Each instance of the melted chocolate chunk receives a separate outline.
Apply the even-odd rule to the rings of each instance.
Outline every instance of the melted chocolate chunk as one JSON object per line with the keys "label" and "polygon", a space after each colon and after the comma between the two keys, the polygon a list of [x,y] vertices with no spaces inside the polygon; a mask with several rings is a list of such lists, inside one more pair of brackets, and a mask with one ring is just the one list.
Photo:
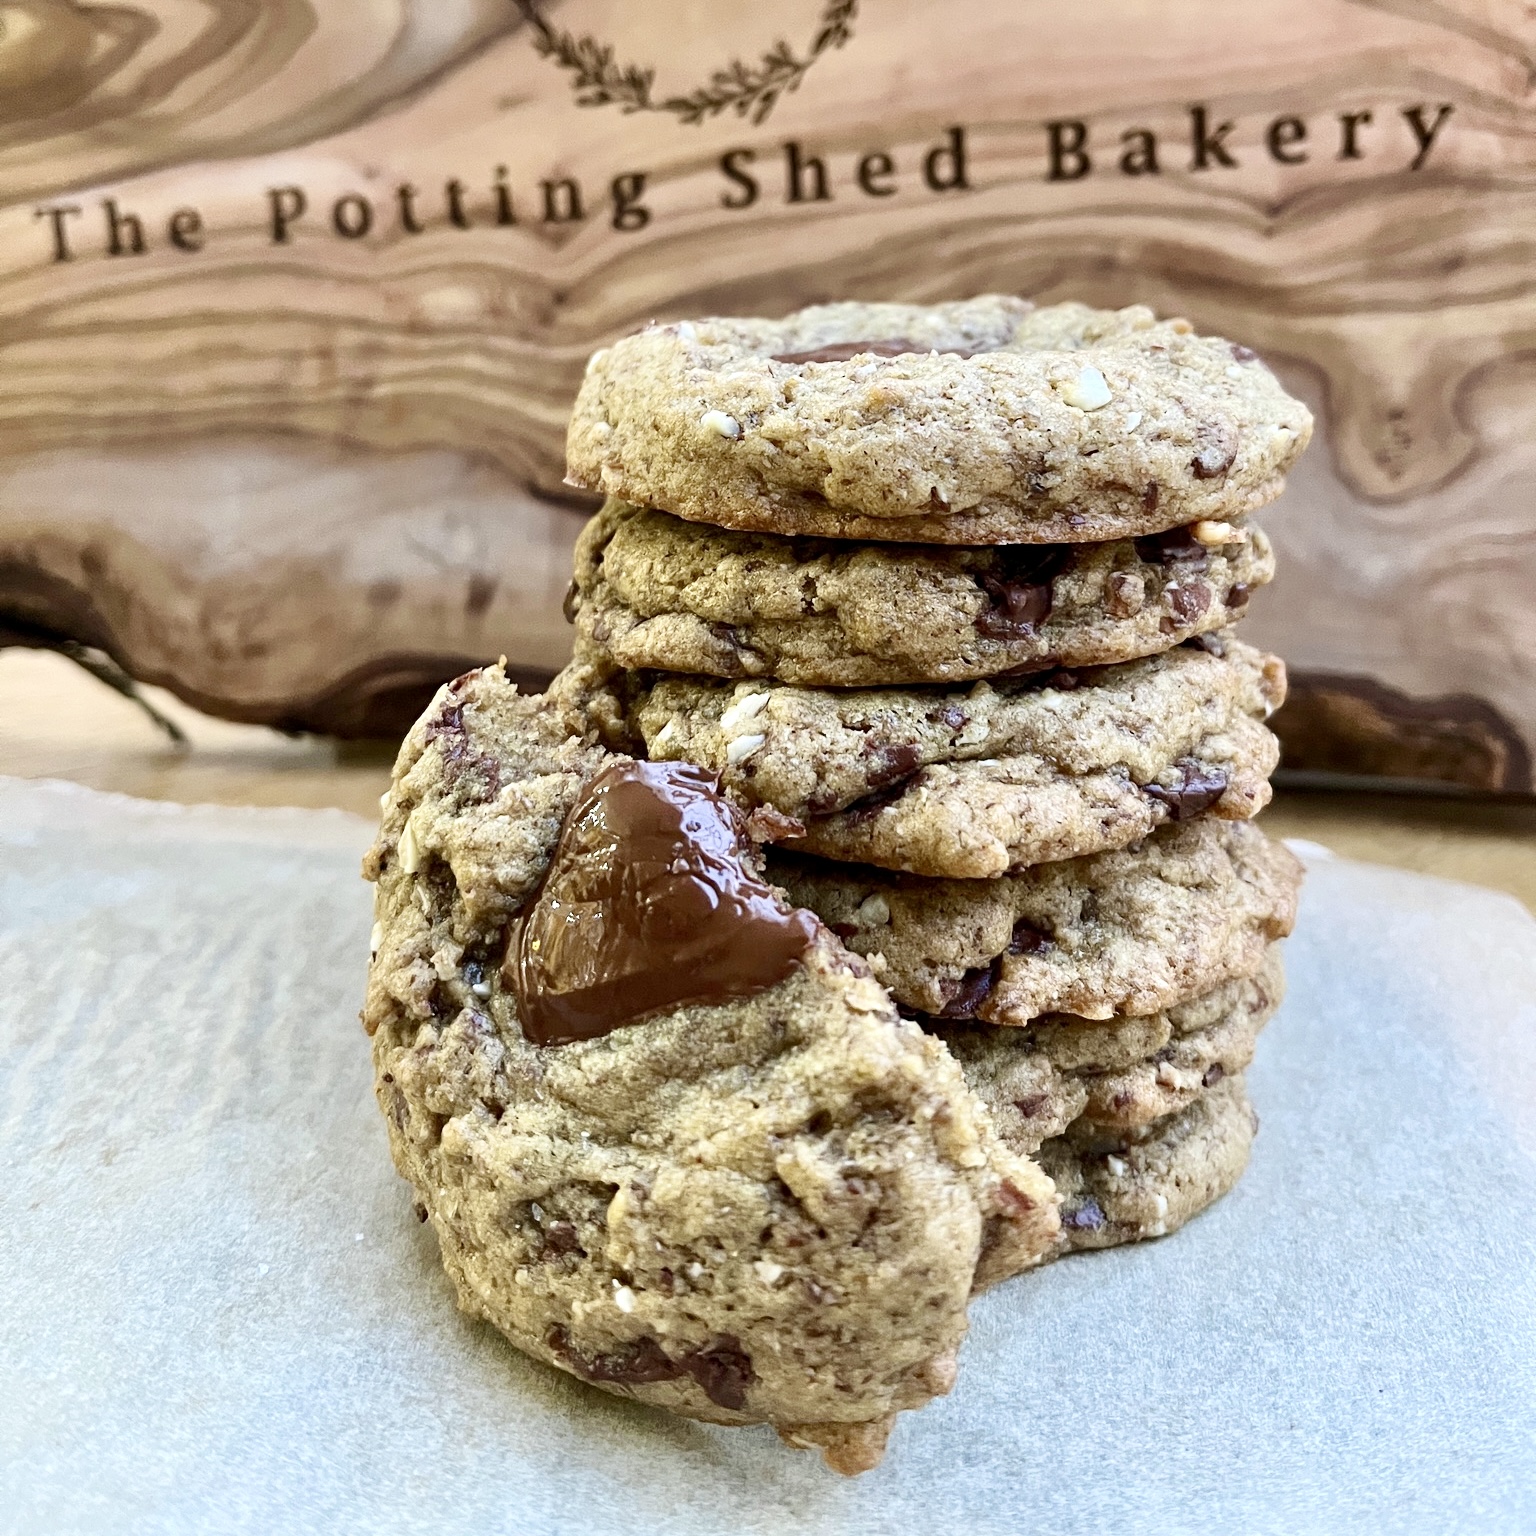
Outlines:
{"label": "melted chocolate chunk", "polygon": [[1001,957],[986,966],[967,971],[959,981],[947,984],[949,995],[939,1015],[942,1019],[972,1018],[990,994],[1001,973]]}
{"label": "melted chocolate chunk", "polygon": [[1020,918],[1014,925],[1007,953],[1015,955],[1044,953],[1053,947],[1054,939],[1050,934],[1026,918]]}
{"label": "melted chocolate chunk", "polygon": [[1096,1200],[1089,1198],[1075,1208],[1061,1211],[1061,1225],[1065,1228],[1076,1230],[1097,1231],[1106,1224],[1105,1215]]}
{"label": "melted chocolate chunk", "polygon": [[761,993],[789,976],[815,937],[816,921],[809,913],[788,909],[743,862],[748,846],[741,817],[719,793],[717,776],[688,763],[620,762],[589,780],[566,819],[538,897],[515,928],[503,967],[503,981],[515,994],[524,1036],[535,1045],[550,1046],[597,1038],[661,1010],[689,1003],[716,1004]]}
{"label": "melted chocolate chunk", "polygon": [[1070,546],[1020,546],[1008,552],[999,562],[997,571],[979,574],[976,580],[993,604],[975,619],[974,628],[985,637],[1004,640],[1033,637],[1052,612],[1052,581],[1071,560]]}
{"label": "melted chocolate chunk", "polygon": [[1161,564],[1186,564],[1202,570],[1209,564],[1210,549],[1194,537],[1192,524],[1169,529],[1156,534],[1139,537],[1134,540],[1135,549],[1140,559],[1148,563]]}
{"label": "melted chocolate chunk", "polygon": [[861,340],[825,344],[820,347],[803,351],[772,355],[769,360],[780,363],[793,364],[844,362],[866,354],[889,357],[936,352],[967,358],[992,349],[969,349],[957,347],[939,347],[903,338],[885,340]]}
{"label": "melted chocolate chunk", "polygon": [[1179,772],[1179,779],[1172,785],[1147,784],[1143,786],[1144,793],[1168,806],[1171,821],[1180,822],[1192,819],[1204,813],[1221,798],[1229,783],[1229,776],[1224,769],[1207,767],[1189,759],[1182,759],[1175,765]]}
{"label": "melted chocolate chunk", "polygon": [[675,1360],[669,1357],[654,1338],[644,1337],[620,1353],[587,1357],[574,1349],[564,1328],[555,1324],[546,1337],[546,1344],[568,1367],[588,1381],[632,1385],[649,1384],[691,1376],[708,1397],[719,1406],[736,1412],[745,1406],[746,1390],[758,1380],[750,1359],[735,1337],[725,1334]]}

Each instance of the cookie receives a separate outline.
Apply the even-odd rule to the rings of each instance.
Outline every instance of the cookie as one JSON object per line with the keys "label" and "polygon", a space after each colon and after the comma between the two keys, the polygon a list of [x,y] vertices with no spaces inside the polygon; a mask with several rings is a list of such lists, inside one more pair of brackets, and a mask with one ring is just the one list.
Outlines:
{"label": "cookie", "polygon": [[1042,1145],[1038,1158],[1056,1183],[1063,1206],[1059,1251],[1102,1248],[1171,1234],[1232,1188],[1245,1169],[1258,1123],[1240,1075],[1226,1079],[1176,1115],[1135,1132],[1105,1135],[1083,1127]]}
{"label": "cookie", "polygon": [[799,535],[954,544],[1098,542],[1247,513],[1272,500],[1311,434],[1311,417],[1248,348],[1194,334],[1185,320],[1159,320],[1144,306],[1101,312],[1076,303],[1037,308],[1018,298],[996,295],[937,305],[839,303],[805,309],[781,320],[713,319],[652,326],[591,358],[566,440],[570,483],[718,526]]}
{"label": "cookie", "polygon": [[970,1294],[1047,1254],[1057,1227],[1051,1185],[1030,1161],[1006,1148],[947,1050],[898,1012],[866,967],[808,913],[791,911],[761,879],[739,814],[698,768],[614,758],[564,701],[521,697],[496,667],[447,685],[405,741],[365,872],[379,886],[365,1022],[373,1040],[377,1092],[397,1167],[413,1185],[464,1310],[493,1324],[517,1347],[608,1391],[719,1424],[767,1422],[848,1472],[877,1462],[893,1415],[950,1389]]}
{"label": "cookie", "polygon": [[1137,662],[963,689],[814,690],[777,684],[726,684],[686,678],[612,679],[620,709],[650,758],[698,763],[717,772],[726,790],[746,809],[770,808],[784,818],[768,835],[798,852],[934,876],[988,878],[1016,868],[1126,846],[1168,821],[1251,818],[1268,803],[1279,743],[1262,722],[1284,701],[1285,673],[1280,661],[1226,635]]}
{"label": "cookie", "polygon": [[801,685],[838,687],[964,681],[1012,672],[1107,664],[1149,655],[1232,622],[1274,572],[1273,550],[1254,524],[1204,522],[1142,537],[1095,544],[941,548],[894,544],[855,544],[725,531],[610,499],[577,539],[574,581],[566,608],[583,646],[616,665],[731,678],[770,677]]}
{"label": "cookie", "polygon": [[1257,1037],[1283,998],[1283,975],[1277,946],[1272,946],[1256,975],[1231,981],[1192,1001],[1153,1015],[1098,1022],[1057,1015],[1016,1030],[975,1023],[927,1024],[956,1057],[969,1084],[991,1111],[999,1132],[1013,1150],[1032,1154],[1042,1143],[1069,1131],[1087,1134],[1135,1130],[1178,1113],[1221,1082],[1244,1071],[1250,1063]]}
{"label": "cookie", "polygon": [[1291,932],[1302,871],[1299,860],[1249,822],[1203,821],[1167,826],[1132,848],[1037,866],[991,880],[939,880],[828,863],[770,850],[769,872],[795,905],[815,912],[853,951],[869,957],[874,973],[904,1008],[921,1014],[1017,1026],[1048,1013],[1069,1013],[1092,1019],[1153,1014],[1259,969],[1267,945]]}

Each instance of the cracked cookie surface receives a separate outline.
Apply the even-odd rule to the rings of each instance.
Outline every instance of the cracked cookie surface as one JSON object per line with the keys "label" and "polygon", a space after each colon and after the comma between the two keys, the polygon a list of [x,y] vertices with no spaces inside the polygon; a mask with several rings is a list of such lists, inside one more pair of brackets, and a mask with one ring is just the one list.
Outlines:
{"label": "cracked cookie surface", "polygon": [[747,810],[768,807],[788,819],[765,837],[797,852],[934,876],[973,878],[1127,845],[1170,820],[1251,818],[1268,803],[1279,744],[1262,723],[1284,700],[1285,672],[1279,660],[1223,634],[1136,663],[960,689],[815,690],[776,684],[726,684],[686,678],[597,677],[577,664],[553,689],[613,692],[608,712],[622,716],[650,758],[694,762],[718,772],[725,789]]}
{"label": "cracked cookie surface", "polygon": [[994,295],[936,305],[837,303],[805,309],[780,320],[706,319],[651,327],[593,355],[578,397],[566,441],[570,483],[718,526],[845,538],[967,544],[1098,541],[1154,532],[1198,519],[1238,516],[1273,500],[1311,433],[1311,417],[1248,348],[1195,334],[1184,320],[1159,320],[1144,306],[1104,312],[1074,303],[1037,308],[1015,297]]}
{"label": "cracked cookie surface", "polygon": [[945,1047],[900,1015],[862,962],[810,919],[805,952],[786,977],[747,996],[670,1006],[597,1037],[549,1047],[530,1042],[506,956],[518,925],[550,898],[550,871],[572,808],[614,761],[579,712],[556,698],[520,696],[495,667],[445,686],[405,741],[365,872],[379,886],[365,1021],[373,1040],[376,1086],[397,1168],[414,1186],[464,1310],[491,1322],[521,1349],[609,1391],[717,1423],[770,1422],[795,1443],[818,1446],[839,1470],[857,1471],[877,1460],[893,1415],[950,1389],[972,1291],[1028,1266],[1049,1250],[1056,1228],[1054,1192],[1035,1164],[1006,1148]]}
{"label": "cracked cookie surface", "polygon": [[726,677],[773,677],[802,685],[839,687],[970,680],[1018,670],[1110,664],[1152,654],[1240,618],[1252,593],[1273,579],[1274,555],[1263,531],[1250,524],[1204,523],[1102,544],[946,548],[837,542],[725,531],[611,499],[583,531],[577,543],[574,584],[568,607],[582,645],[619,666]]}
{"label": "cracked cookie surface", "polygon": [[769,874],[795,905],[811,909],[853,950],[870,958],[873,972],[903,1007],[921,1014],[1018,1026],[1047,1013],[1064,1012],[1092,1019],[1152,1014],[1258,970],[1268,945],[1291,932],[1303,869],[1293,854],[1248,822],[1199,821],[1164,827],[1136,847],[1037,866],[990,880],[942,880],[839,865],[770,850]]}

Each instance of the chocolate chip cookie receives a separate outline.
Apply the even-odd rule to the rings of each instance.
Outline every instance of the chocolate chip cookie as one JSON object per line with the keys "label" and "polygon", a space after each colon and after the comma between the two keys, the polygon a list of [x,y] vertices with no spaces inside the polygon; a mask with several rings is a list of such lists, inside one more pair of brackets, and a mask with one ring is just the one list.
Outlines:
{"label": "chocolate chip cookie", "polygon": [[414,1186],[464,1310],[493,1324],[521,1349],[606,1390],[720,1424],[771,1423],[793,1443],[818,1446],[840,1471],[877,1462],[893,1415],[950,1389],[970,1294],[1047,1254],[1058,1226],[1050,1183],[1027,1158],[1008,1150],[944,1045],[898,1013],[867,967],[807,912],[791,910],[761,878],[740,816],[706,772],[687,765],[639,763],[607,753],[580,713],[559,699],[521,697],[496,667],[445,686],[404,743],[365,873],[377,882],[374,948],[364,1019],[373,1037],[377,1092],[397,1167]]}
{"label": "chocolate chip cookie", "polygon": [[904,1008],[925,1015],[1018,1026],[1047,1013],[1064,1012],[1092,1019],[1155,1013],[1259,969],[1267,945],[1291,932],[1301,878],[1300,861],[1249,822],[1202,821],[1165,826],[1138,846],[1034,867],[990,880],[939,880],[835,864],[770,850],[769,874],[796,906],[813,910],[850,949],[869,958],[873,972]]}
{"label": "chocolate chip cookie", "polygon": [[1095,544],[939,548],[896,544],[856,544],[719,530],[611,499],[583,531],[576,546],[575,577],[567,607],[583,646],[617,665],[732,678],[773,677],[796,684],[839,687],[971,680],[1011,672],[1114,663],[1148,655],[1233,622],[1274,572],[1273,552],[1264,533],[1253,524],[1205,521],[1142,537]]}
{"label": "chocolate chip cookie", "polygon": [[1039,1158],[1056,1183],[1062,1202],[1061,1251],[1101,1248],[1170,1234],[1233,1187],[1245,1168],[1259,1121],[1248,1100],[1242,1075],[1225,1079],[1175,1115],[1134,1132],[1107,1133],[1084,1122],[1040,1147]]}
{"label": "chocolate chip cookie", "polygon": [[1257,973],[1228,982],[1195,999],[1152,1015],[1096,1021],[1056,1014],[1013,1029],[978,1023],[927,1021],[925,1027],[942,1039],[991,1113],[1001,1136],[1013,1150],[1031,1155],[1044,1142],[1068,1132],[1079,1135],[1133,1131],[1180,1112],[1219,1083],[1244,1071],[1251,1061],[1257,1037],[1284,998],[1284,980],[1278,945],[1270,947]]}
{"label": "chocolate chip cookie", "polygon": [[[718,772],[727,791],[748,811],[767,808],[764,839],[829,858],[946,877],[991,877],[1024,866],[1125,846],[1167,821],[1249,818],[1268,803],[1279,744],[1262,723],[1284,700],[1285,674],[1280,661],[1224,634],[1147,659],[1100,669],[1063,671],[957,689],[834,690],[619,675],[606,681],[620,713],[650,759],[694,762]],[[558,692],[593,676],[577,666],[555,686]]]}
{"label": "chocolate chip cookie", "polygon": [[566,441],[570,483],[723,527],[846,538],[958,544],[1095,542],[1244,514],[1272,500],[1311,433],[1311,418],[1252,352],[1138,307],[1101,312],[1076,303],[1037,308],[1018,298],[996,295],[937,305],[839,303],[813,307],[779,320],[713,319],[652,326],[591,358]]}

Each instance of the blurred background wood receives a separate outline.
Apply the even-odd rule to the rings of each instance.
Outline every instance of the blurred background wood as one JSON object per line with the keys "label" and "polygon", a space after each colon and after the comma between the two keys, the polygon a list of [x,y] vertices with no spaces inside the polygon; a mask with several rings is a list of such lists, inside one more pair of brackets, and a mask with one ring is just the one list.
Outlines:
{"label": "blurred background wood", "polygon": [[[785,308],[838,296],[934,299],[994,288],[1108,304],[1144,301],[1259,347],[1320,414],[1319,438],[1270,523],[1283,563],[1251,631],[1317,680],[1289,756],[1509,789],[1527,787],[1536,728],[1536,277],[1536,117],[1530,92],[1536,17],[1513,0],[1457,0],[1432,8],[1351,0],[1037,8],[968,0],[938,12],[914,0],[865,7],[790,0],[770,14],[713,0],[325,4],[322,0],[139,0],[105,9],[65,0],[17,0],[0,41],[0,613],[104,647],[132,672],[230,717],[358,734],[398,732],[436,680],[501,651],[533,677],[561,663],[568,640],[557,611],[581,507],[560,486],[563,419],[590,349],[651,317]],[[735,59],[750,80],[782,38],[799,85],[688,124],[674,108]],[[858,165],[888,156],[887,197],[860,189]],[[1152,143],[1158,173],[1125,175],[1121,160]],[[1366,711],[1339,678],[1377,685]],[[844,42],[815,47],[840,13]]]}

